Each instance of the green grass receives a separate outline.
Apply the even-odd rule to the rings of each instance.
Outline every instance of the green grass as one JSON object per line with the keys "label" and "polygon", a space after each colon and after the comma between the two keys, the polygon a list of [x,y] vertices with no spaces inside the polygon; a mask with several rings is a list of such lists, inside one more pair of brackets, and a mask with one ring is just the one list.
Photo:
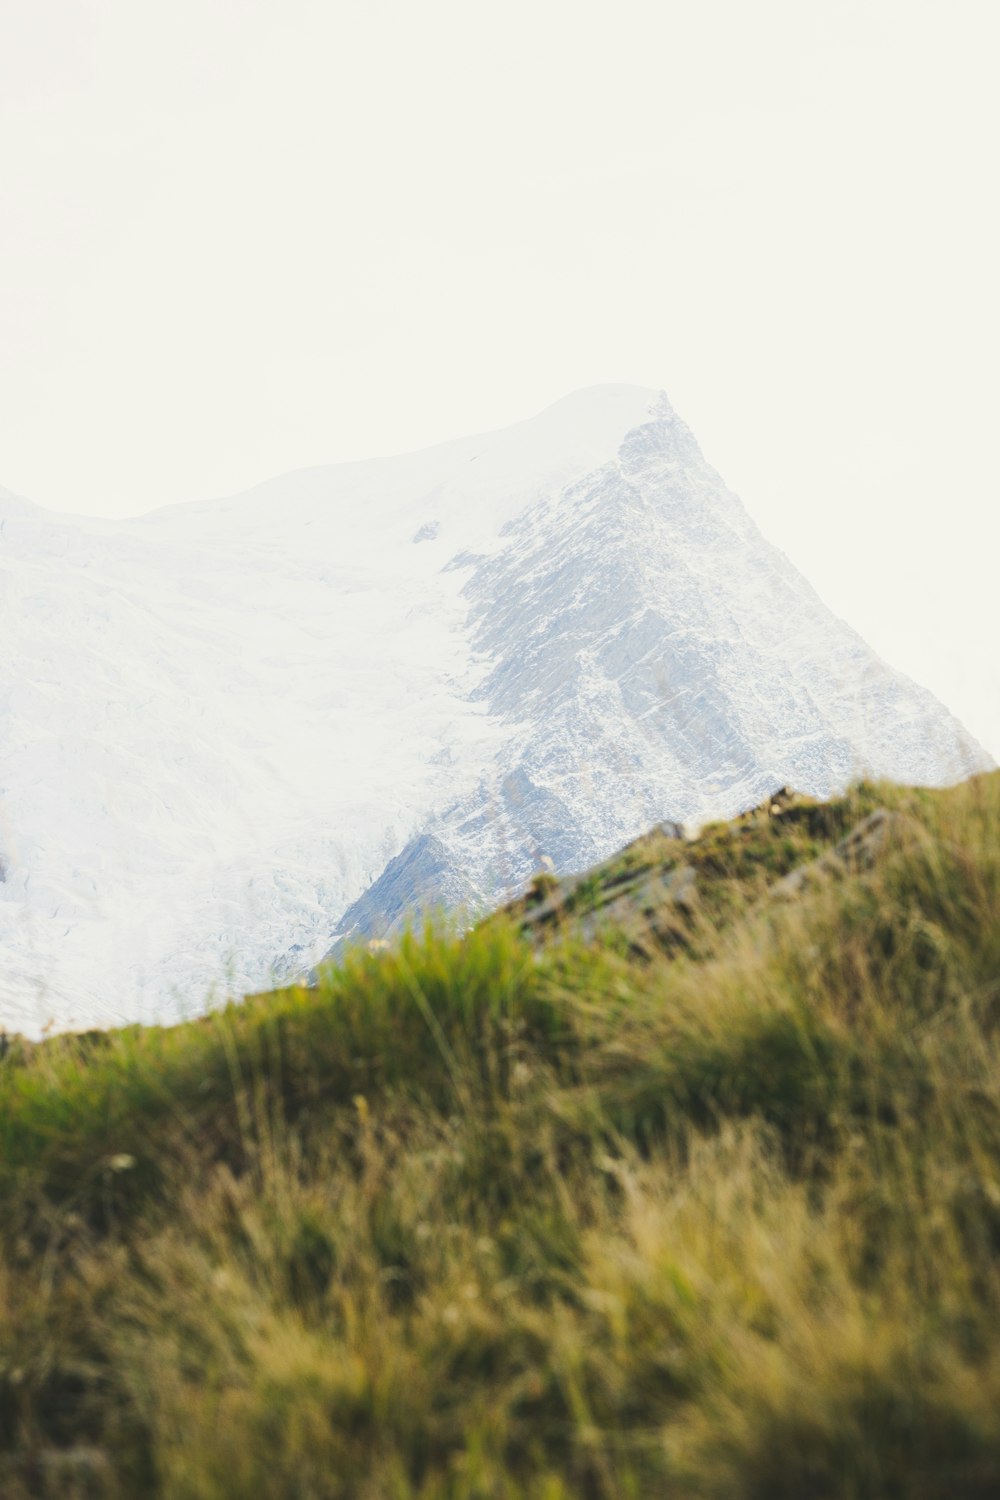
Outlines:
{"label": "green grass", "polygon": [[[429,933],[379,955],[353,954],[314,990],[284,989],[181,1026],[13,1043],[0,1069],[0,1496],[196,1500],[660,1500],[993,1500],[1000,1479],[1000,774],[939,794],[864,785],[834,805],[794,807],[711,828],[694,845],[654,839],[614,860],[568,903],[573,919],[625,874],[684,861],[697,870],[700,903],[681,947],[580,941],[569,919],[539,952],[518,933],[521,907],[461,938]],[[770,884],[823,851],[878,805],[904,811],[918,834],[870,872],[814,883],[791,902],[768,899]]]}

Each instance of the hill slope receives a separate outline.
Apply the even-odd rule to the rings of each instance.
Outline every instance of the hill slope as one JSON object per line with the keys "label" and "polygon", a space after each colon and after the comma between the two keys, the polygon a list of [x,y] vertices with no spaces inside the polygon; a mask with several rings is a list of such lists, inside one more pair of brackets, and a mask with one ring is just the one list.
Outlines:
{"label": "hill slope", "polygon": [[[459,940],[431,936],[324,971],[317,991],[290,988],[181,1026],[11,1043],[0,1065],[0,1284],[5,1332],[0,1369],[0,1487],[6,1497],[312,1497],[316,1500],[573,1500],[673,1494],[724,1500],[988,1500],[1000,1485],[1000,1051],[1000,774],[937,793],[866,784],[828,805],[785,795],[692,841],[660,829],[578,884],[541,880],[523,902]],[[676,908],[679,869],[692,869],[697,896]]]}

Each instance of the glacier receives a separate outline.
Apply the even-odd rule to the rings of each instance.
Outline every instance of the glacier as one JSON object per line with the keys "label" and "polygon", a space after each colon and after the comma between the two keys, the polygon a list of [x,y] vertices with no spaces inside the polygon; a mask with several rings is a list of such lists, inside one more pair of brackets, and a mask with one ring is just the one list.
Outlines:
{"label": "glacier", "polygon": [[588,866],[662,818],[689,821],[737,813],[783,783],[823,796],[862,774],[928,784],[952,783],[991,762],[935,697],[882,662],[765,538],[711,466],[663,393],[632,386],[600,386],[576,393],[529,421],[408,455],[291,472],[239,496],[173,506],[122,521],[58,514],[0,490],[0,1026],[28,1031],[176,1018],[307,969],[342,940],[391,931],[421,906],[484,910],[518,889],[542,862],[562,871]]}

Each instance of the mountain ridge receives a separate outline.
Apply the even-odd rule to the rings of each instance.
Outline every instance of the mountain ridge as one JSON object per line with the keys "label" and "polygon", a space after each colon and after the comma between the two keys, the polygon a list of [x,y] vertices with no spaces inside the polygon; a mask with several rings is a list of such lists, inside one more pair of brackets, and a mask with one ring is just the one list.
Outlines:
{"label": "mountain ridge", "polygon": [[392,458],[296,471],[237,497],[183,504],[119,522],[29,509],[6,520],[2,543],[0,854],[8,871],[0,893],[0,1019],[22,1028],[187,1013],[215,994],[254,989],[318,960],[391,863],[435,844],[424,897],[483,909],[516,891],[543,859],[582,869],[653,822],[737,812],[782,783],[822,796],[863,771],[903,781],[954,781],[987,759],[936,699],[881,664],[758,531],[663,396],[636,386],[589,387],[520,425]]}
{"label": "mountain ridge", "polygon": [[[465,588],[474,647],[492,666],[475,693],[502,720],[533,723],[533,742],[520,762],[506,760],[491,786],[479,785],[473,798],[430,823],[399,859],[414,859],[426,834],[454,852],[446,867],[438,858],[437,885],[421,880],[419,906],[467,904],[476,912],[514,895],[543,860],[567,874],[593,864],[656,818],[690,819],[735,815],[788,781],[827,796],[861,773],[885,774],[894,755],[913,777],[935,778],[942,746],[924,740],[938,707],[932,696],[885,666],[850,628],[835,619],[780,551],[766,542],[739,502],[704,460],[694,437],[661,393],[647,421],[626,434],[615,460],[562,493],[565,515],[558,530],[542,507],[523,520],[506,547],[478,562]],[[604,740],[592,759],[634,804],[626,817],[579,787],[572,806],[562,793],[574,767],[581,777],[580,749]],[[378,912],[378,881],[346,914],[335,952],[347,937],[382,937],[398,928],[400,920]],[[499,834],[493,885],[469,881],[490,823]],[[651,774],[647,746],[657,733],[678,760],[674,776]],[[748,610],[747,602],[776,588],[784,594],[785,614]],[[782,678],[796,658],[789,654],[788,616],[793,615],[803,653],[791,689]],[[731,681],[740,668],[767,689],[742,705]],[[740,589],[716,585],[719,562],[748,572]],[[950,764],[958,775],[976,765],[972,744]],[[833,683],[832,706],[815,701],[822,682]],[[395,907],[399,866],[394,864],[386,893]],[[659,653],[661,676],[644,668]],[[846,694],[835,690],[838,673],[850,687]],[[850,715],[868,720],[851,734]],[[665,579],[673,593],[669,607],[663,603]],[[658,527],[659,567],[651,562]],[[780,649],[778,674],[769,658]]]}

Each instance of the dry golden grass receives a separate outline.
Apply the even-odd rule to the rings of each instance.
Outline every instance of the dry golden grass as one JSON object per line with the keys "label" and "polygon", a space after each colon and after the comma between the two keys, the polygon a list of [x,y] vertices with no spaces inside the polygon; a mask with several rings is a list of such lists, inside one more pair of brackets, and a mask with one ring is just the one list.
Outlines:
{"label": "dry golden grass", "polygon": [[[15,1045],[0,1066],[0,1494],[6,1497],[167,1497],[178,1500],[615,1500],[676,1496],[696,1500],[993,1500],[1000,1484],[1000,774],[940,794],[861,788],[839,807],[826,835],[714,830],[701,879],[735,877],[725,892],[705,891],[703,926],[684,950],[654,961],[568,941],[536,957],[508,923],[494,921],[463,939],[428,935],[384,954],[353,956],[315,991],[286,990],[180,1027]],[[761,899],[767,881],[821,848],[877,801],[905,811],[922,831],[874,871],[819,883],[788,903]]]}

